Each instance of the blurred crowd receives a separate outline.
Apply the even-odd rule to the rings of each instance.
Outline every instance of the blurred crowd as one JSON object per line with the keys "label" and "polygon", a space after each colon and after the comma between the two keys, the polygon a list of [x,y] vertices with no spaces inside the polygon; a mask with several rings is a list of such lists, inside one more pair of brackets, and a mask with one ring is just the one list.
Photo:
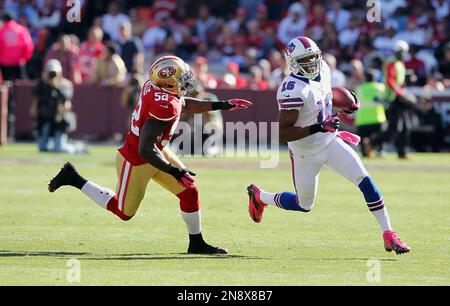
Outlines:
{"label": "blurred crowd", "polygon": [[[288,71],[283,52],[288,41],[298,35],[307,36],[316,41],[332,71],[332,85],[345,87],[367,98],[365,104],[371,106],[364,118],[349,118],[348,122],[357,126],[368,144],[362,153],[369,155],[372,149],[392,137],[397,119],[402,120],[401,139],[408,138],[414,121],[420,126],[429,126],[428,130],[418,130],[424,140],[430,140],[429,131],[442,138],[442,131],[433,126],[438,118],[429,99],[419,96],[420,107],[391,114],[395,118],[383,140],[377,140],[387,120],[380,105],[369,105],[374,101],[378,103],[383,84],[389,83],[385,66],[405,67],[392,76],[393,82],[402,79],[401,86],[416,86],[427,89],[442,90],[450,86],[450,0],[382,0],[376,1],[354,0],[327,0],[323,1],[305,0],[127,0],[104,1],[84,0],[0,0],[0,80],[37,79],[41,81],[34,90],[36,105],[41,105],[42,95],[53,99],[49,113],[59,118],[70,111],[71,90],[67,90],[67,84],[93,83],[102,86],[125,85],[122,104],[132,109],[149,66],[158,57],[168,54],[175,54],[191,64],[203,89],[228,88],[263,90],[277,88]],[[48,134],[55,135],[59,127],[71,124],[53,124],[51,128],[41,120],[44,116],[35,111],[41,150],[47,150]],[[401,60],[391,60],[395,53],[394,47],[398,41],[405,41],[408,49]],[[396,93],[389,102],[408,102],[409,98]],[[441,139],[432,142],[433,150],[440,150]],[[418,114],[413,117],[407,116],[412,110]],[[62,147],[58,140],[55,147]]]}
{"label": "blurred crowd", "polygon": [[[423,86],[434,89],[442,89],[450,85],[449,0],[420,1],[416,0],[380,0],[380,22],[371,22],[366,18],[370,8],[365,1],[351,0],[303,1],[281,0],[133,0],[103,1],[83,0],[77,1],[81,6],[80,23],[70,23],[66,17],[71,7],[64,0],[0,0],[0,7],[10,12],[15,21],[29,30],[34,48],[26,57],[26,69],[21,70],[19,77],[38,78],[49,59],[58,59],[62,64],[64,77],[75,83],[93,82],[104,85],[120,84],[136,78],[135,74],[143,75],[151,62],[158,56],[169,53],[175,54],[192,63],[205,88],[249,88],[261,90],[274,88],[278,86],[286,70],[282,52],[288,40],[298,35],[308,36],[317,41],[333,71],[333,85],[353,89],[363,82],[366,69],[376,69],[378,82],[383,80],[382,61],[391,54],[393,42],[400,39],[409,43],[411,47],[410,56],[406,59],[407,75],[407,85]],[[4,64],[0,52],[0,66]]]}

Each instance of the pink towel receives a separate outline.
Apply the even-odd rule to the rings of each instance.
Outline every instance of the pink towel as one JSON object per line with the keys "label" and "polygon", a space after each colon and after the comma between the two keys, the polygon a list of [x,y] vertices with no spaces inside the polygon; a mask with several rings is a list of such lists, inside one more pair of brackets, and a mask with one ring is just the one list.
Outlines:
{"label": "pink towel", "polygon": [[337,133],[337,136],[341,138],[345,141],[349,143],[351,145],[356,146],[354,147],[358,146],[361,140],[361,137],[355,134],[346,131],[342,131]]}

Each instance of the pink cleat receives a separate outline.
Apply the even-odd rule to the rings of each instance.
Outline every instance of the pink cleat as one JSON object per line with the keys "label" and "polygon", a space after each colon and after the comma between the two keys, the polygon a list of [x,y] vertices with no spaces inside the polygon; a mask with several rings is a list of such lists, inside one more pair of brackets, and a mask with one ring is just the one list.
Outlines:
{"label": "pink cleat", "polygon": [[260,196],[261,189],[255,185],[251,185],[247,187],[247,189],[249,197],[249,212],[250,216],[254,222],[259,223],[261,222],[264,210],[267,205],[266,205],[261,201]]}
{"label": "pink cleat", "polygon": [[383,233],[383,237],[385,246],[385,250],[388,252],[395,251],[397,255],[401,254],[408,253],[410,252],[410,248],[404,243],[399,239],[395,231],[392,230],[388,230]]}

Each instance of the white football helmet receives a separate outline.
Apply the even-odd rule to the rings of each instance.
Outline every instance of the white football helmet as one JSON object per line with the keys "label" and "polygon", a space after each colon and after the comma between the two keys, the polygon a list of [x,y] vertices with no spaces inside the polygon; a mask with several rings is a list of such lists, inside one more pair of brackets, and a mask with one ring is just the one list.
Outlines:
{"label": "white football helmet", "polygon": [[314,80],[313,79],[317,78],[320,73],[322,62],[322,53],[321,51],[313,40],[307,37],[302,36],[298,36],[290,41],[284,53],[287,64],[292,73],[305,78]]}

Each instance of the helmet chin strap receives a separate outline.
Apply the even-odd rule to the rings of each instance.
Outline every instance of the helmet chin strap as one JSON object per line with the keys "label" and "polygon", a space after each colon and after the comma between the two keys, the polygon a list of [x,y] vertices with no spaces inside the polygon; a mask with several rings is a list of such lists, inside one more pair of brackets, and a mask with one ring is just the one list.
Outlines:
{"label": "helmet chin strap", "polygon": [[320,72],[320,71],[314,74],[304,74],[300,69],[299,67],[298,70],[296,74],[297,75],[303,78],[309,79],[312,80],[316,79],[319,76]]}
{"label": "helmet chin strap", "polygon": [[320,73],[321,72],[319,72],[312,74],[311,73],[305,74],[300,71],[300,70],[299,68],[299,73],[296,74],[299,75],[301,77],[313,80],[317,78]]}

